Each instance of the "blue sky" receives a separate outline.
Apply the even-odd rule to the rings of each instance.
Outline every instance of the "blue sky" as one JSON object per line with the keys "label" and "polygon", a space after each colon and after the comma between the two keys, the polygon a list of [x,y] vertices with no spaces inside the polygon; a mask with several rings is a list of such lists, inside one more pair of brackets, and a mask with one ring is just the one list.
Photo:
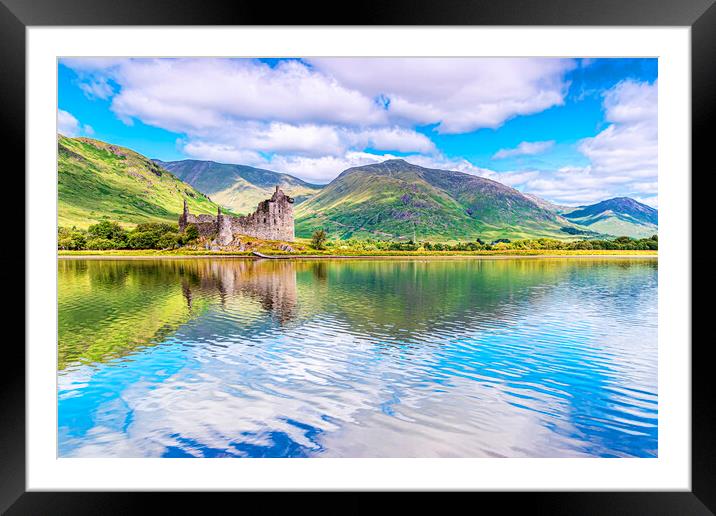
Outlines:
{"label": "blue sky", "polygon": [[458,170],[487,177],[560,204],[584,204],[624,194],[657,207],[657,59],[417,58],[243,59],[117,59],[75,58],[62,61],[58,68],[58,131],[70,136],[88,136],[131,148],[147,156],[164,160],[201,159],[244,164],[290,173],[313,183],[326,183],[348,167],[399,157],[420,165]]}

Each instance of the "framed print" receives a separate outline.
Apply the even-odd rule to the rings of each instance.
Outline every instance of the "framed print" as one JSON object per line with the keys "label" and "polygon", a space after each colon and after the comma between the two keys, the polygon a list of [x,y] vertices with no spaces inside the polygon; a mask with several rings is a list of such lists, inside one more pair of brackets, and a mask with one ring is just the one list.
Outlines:
{"label": "framed print", "polygon": [[255,4],[155,4],[66,1],[55,3],[2,1],[3,113],[11,151],[26,174],[26,345],[5,377],[1,506],[9,514],[131,512],[148,498],[184,491],[388,491],[468,491],[501,498],[512,497],[551,513],[710,514],[715,510],[713,428],[705,344],[692,336],[692,238],[693,172],[706,163],[706,129],[713,117],[715,8],[710,0],[655,6],[645,2],[512,2],[495,4],[365,3],[348,25],[317,5],[318,18],[290,6],[276,12]]}

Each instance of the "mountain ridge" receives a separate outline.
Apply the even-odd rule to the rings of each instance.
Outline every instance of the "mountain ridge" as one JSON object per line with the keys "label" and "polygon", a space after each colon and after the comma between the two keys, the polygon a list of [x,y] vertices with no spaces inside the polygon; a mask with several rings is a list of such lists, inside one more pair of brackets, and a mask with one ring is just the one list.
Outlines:
{"label": "mountain ridge", "polygon": [[173,173],[179,178],[210,197],[213,201],[226,207],[237,213],[251,213],[259,202],[271,196],[275,185],[279,185],[285,193],[295,199],[297,205],[321,190],[321,186],[312,184],[291,175],[246,165],[221,163],[208,160],[196,160],[192,159],[173,161],[165,161],[154,159],[153,161]]}

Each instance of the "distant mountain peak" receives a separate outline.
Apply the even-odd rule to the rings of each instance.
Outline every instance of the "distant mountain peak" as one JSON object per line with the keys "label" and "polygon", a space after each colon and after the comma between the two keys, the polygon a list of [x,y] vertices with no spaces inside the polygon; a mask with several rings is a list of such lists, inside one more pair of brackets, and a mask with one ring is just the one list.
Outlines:
{"label": "distant mountain peak", "polygon": [[622,196],[607,199],[591,205],[580,206],[564,213],[563,216],[573,222],[599,229],[600,231],[618,236],[624,235],[631,236],[642,236],[655,233],[658,226],[658,210],[629,197]]}
{"label": "distant mountain peak", "polygon": [[456,239],[511,237],[515,235],[566,236],[562,228],[571,225],[557,214],[543,208],[514,188],[489,179],[458,171],[423,167],[399,158],[348,168],[297,210],[297,235],[309,235],[313,227],[323,227],[342,238],[361,237],[400,239],[419,238]]}
{"label": "distant mountain peak", "polygon": [[157,163],[200,191],[210,196],[213,200],[237,213],[249,213],[254,211],[258,202],[271,196],[277,184],[299,204],[320,190],[320,186],[311,184],[291,175],[245,165],[219,163],[214,161],[187,159],[185,160],[166,162],[156,159]]}

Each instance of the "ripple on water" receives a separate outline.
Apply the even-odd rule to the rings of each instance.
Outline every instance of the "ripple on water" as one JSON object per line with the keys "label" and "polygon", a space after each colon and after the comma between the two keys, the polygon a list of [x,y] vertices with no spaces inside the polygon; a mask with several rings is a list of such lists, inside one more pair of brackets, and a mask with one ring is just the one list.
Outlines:
{"label": "ripple on water", "polygon": [[652,260],[348,261],[284,261],[221,260],[59,261],[59,451],[62,456],[226,456],[561,457],[649,457],[657,455],[657,262]]}

